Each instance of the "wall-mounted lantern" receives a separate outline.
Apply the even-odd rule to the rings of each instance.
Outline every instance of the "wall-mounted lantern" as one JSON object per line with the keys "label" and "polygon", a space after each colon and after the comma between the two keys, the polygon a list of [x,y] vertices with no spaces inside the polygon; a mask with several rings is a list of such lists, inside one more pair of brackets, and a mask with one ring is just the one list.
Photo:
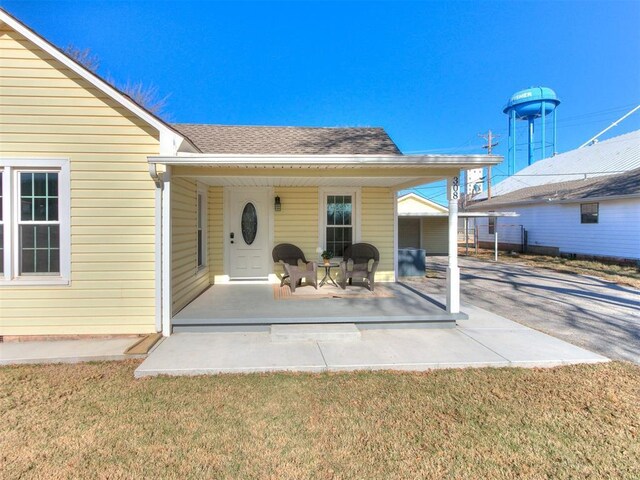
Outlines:
{"label": "wall-mounted lantern", "polygon": [[276,196],[274,205],[275,211],[281,211],[281,200],[279,196]]}

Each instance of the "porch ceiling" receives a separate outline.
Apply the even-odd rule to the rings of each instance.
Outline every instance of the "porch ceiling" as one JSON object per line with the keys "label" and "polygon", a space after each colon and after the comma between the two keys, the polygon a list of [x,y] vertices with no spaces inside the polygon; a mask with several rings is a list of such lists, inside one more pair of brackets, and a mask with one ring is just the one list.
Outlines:
{"label": "porch ceiling", "polygon": [[358,187],[364,186],[381,187],[393,187],[408,188],[408,184],[419,184],[428,183],[438,180],[438,177],[426,177],[418,179],[412,176],[366,177],[290,177],[268,176],[197,176],[198,181],[211,186],[242,187],[301,187],[308,186],[331,187],[349,186]]}
{"label": "porch ceiling", "polygon": [[400,166],[395,168],[348,167],[338,168],[297,168],[287,167],[265,168],[261,166],[252,168],[239,167],[179,166],[172,166],[172,177],[182,177],[195,179],[210,186],[253,187],[276,187],[317,186],[321,187],[360,186],[387,187],[394,188],[398,190],[428,183],[459,174],[460,167],[447,167],[433,168]]}

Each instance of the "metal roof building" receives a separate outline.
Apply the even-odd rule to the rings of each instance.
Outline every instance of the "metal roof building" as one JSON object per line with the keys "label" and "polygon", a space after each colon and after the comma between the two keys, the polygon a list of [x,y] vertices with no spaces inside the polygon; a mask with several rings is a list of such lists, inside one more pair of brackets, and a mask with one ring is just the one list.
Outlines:
{"label": "metal roof building", "polygon": [[[640,168],[640,129],[632,132],[608,139],[583,148],[573,150],[541,160],[498,183],[492,188],[493,196],[500,196],[523,188],[590,178],[603,175],[621,173]],[[478,196],[473,200],[481,200],[487,197],[486,192]]]}

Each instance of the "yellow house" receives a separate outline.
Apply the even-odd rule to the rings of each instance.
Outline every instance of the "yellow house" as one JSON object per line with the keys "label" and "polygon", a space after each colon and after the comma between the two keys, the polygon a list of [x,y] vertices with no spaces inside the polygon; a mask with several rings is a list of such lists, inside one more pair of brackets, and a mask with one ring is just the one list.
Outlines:
{"label": "yellow house", "polygon": [[425,250],[426,255],[446,255],[448,251],[448,209],[415,193],[411,192],[398,197],[398,225],[399,231],[398,235],[400,248],[419,248]]}
{"label": "yellow house", "polygon": [[[449,232],[456,230],[460,170],[498,164],[502,158],[493,156],[403,155],[381,128],[349,128],[249,127],[186,124],[171,125],[156,117],[5,12],[0,10],[0,255],[0,336],[91,334],[172,333],[172,317],[212,285],[245,281],[274,282],[276,270],[270,254],[275,244],[286,242],[298,245],[308,259],[318,259],[317,249],[332,249],[338,254],[351,242],[369,242],[381,251],[376,281],[395,282],[397,275],[398,219],[396,196],[399,190],[446,178],[449,192]],[[459,313],[459,277],[455,247],[449,257],[447,314]],[[337,206],[351,214],[338,222],[326,213]],[[248,234],[243,228],[243,218],[253,220]]]}

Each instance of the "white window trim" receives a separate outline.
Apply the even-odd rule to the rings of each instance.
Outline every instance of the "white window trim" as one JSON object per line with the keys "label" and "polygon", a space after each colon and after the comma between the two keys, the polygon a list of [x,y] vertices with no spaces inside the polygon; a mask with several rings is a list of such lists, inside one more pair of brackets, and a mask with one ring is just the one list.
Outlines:
{"label": "white window trim", "polygon": [[198,211],[198,196],[202,196],[202,218],[200,219],[202,226],[202,249],[203,265],[197,265],[198,252],[196,251],[196,269],[198,274],[202,274],[208,267],[208,187],[205,185],[198,182],[196,192],[196,248],[197,250],[197,233],[198,217],[197,219]]}
{"label": "white window trim", "polygon": [[[70,285],[71,264],[70,207],[70,167],[68,158],[0,158],[0,168],[3,172],[3,216],[5,228],[4,237],[4,272],[0,278],[0,286],[57,285]],[[17,197],[17,174],[22,171],[36,171],[38,170],[59,172],[58,181],[58,187],[60,234],[60,275],[28,275],[20,276],[18,272],[19,258],[18,246],[19,242],[18,232],[19,204]]]}
{"label": "white window trim", "polygon": [[[356,243],[360,242],[361,226],[361,187],[331,187],[329,188],[319,188],[318,215],[318,246],[324,250],[326,243],[326,237],[327,197],[330,195],[351,195],[353,200],[352,222],[352,243]],[[342,257],[336,257],[336,261],[342,260]]]}

